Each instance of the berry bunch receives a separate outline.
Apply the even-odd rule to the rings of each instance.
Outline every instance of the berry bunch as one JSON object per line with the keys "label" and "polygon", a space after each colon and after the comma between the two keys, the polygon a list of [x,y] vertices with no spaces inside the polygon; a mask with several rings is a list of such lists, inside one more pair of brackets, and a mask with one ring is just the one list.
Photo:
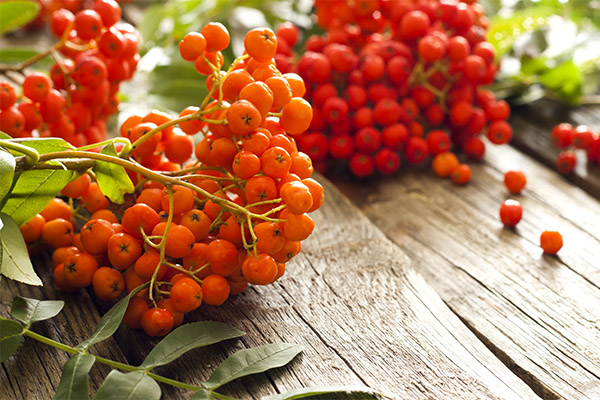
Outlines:
{"label": "berry bunch", "polygon": [[[117,95],[121,81],[131,79],[139,60],[138,47],[139,37],[132,25],[120,23],[121,9],[118,3],[113,0],[95,0],[92,9],[80,10],[75,14],[64,8],[53,11],[50,20],[51,31],[61,40],[41,55],[54,57],[55,61],[47,75],[39,72],[24,73],[25,68],[39,60],[39,55],[12,69],[23,74],[24,79],[18,79],[22,87],[22,96],[17,94],[16,87],[7,81],[0,82],[0,129],[15,138],[36,136],[43,137],[61,137],[77,147],[106,140],[106,120],[118,110],[119,101]],[[11,66],[5,66],[9,72]]]}
{"label": "berry bunch", "polygon": [[[314,105],[314,115],[309,131],[299,139],[300,148],[314,159],[316,166],[322,169],[338,164],[348,165],[355,176],[364,177],[375,173],[389,174],[399,170],[402,158],[410,164],[420,164],[429,157],[451,151],[462,151],[469,160],[478,160],[484,155],[485,145],[480,136],[484,134],[494,144],[508,143],[512,136],[512,129],[506,121],[510,113],[509,105],[481,87],[493,81],[497,68],[495,49],[484,39],[488,23],[481,6],[475,1],[443,0],[384,1],[365,0],[353,2],[316,0],[317,22],[327,31],[323,36],[312,35],[305,42],[306,51],[295,64],[298,73],[308,84],[306,97]],[[452,156],[444,156],[440,176],[452,176],[452,168],[457,166]],[[456,183],[463,183],[468,174],[459,170]],[[285,58],[285,49],[280,49],[282,55],[278,59]]]}
{"label": "berry bunch", "polygon": [[[222,24],[210,23],[199,33],[188,33],[180,43],[181,57],[196,64],[199,74],[206,75],[209,93],[199,107],[186,107],[176,119],[155,110],[144,116],[132,115],[121,126],[120,159],[138,188],[130,200],[129,208],[112,206],[86,173],[70,183],[62,191],[71,204],[57,198],[41,213],[21,228],[27,243],[33,243],[41,239],[53,249],[54,276],[56,285],[68,291],[91,285],[100,300],[111,300],[147,282],[150,286],[130,301],[124,320],[133,328],[142,328],[151,336],[164,335],[181,322],[185,314],[203,304],[220,305],[230,296],[242,292],[248,284],[267,285],[284,275],[286,263],[300,251],[302,242],[314,230],[314,222],[308,214],[320,207],[323,201],[323,187],[311,177],[313,169],[311,159],[297,149],[293,135],[299,135],[310,125],[312,108],[302,97],[305,85],[299,76],[281,74],[273,62],[277,43],[274,33],[268,29],[254,29],[245,36],[245,54],[234,61],[228,71],[222,71],[222,50],[229,45],[229,33]],[[91,215],[77,234],[73,216],[80,218],[80,208],[85,208]],[[201,131],[204,137],[194,146],[193,135]]]}
{"label": "berry bunch", "polygon": [[553,128],[551,134],[551,141],[555,147],[562,150],[559,155],[557,161],[557,168],[561,173],[568,174],[572,172],[576,166],[577,158],[575,151],[577,149],[585,151],[588,162],[600,164],[600,135],[592,131],[588,126],[582,125],[575,127],[568,123],[560,123]]}

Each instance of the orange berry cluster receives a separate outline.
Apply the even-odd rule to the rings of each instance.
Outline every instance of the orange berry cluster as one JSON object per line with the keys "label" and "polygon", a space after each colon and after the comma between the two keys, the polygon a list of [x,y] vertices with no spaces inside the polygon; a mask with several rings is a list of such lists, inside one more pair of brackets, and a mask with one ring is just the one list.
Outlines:
{"label": "orange berry cluster", "polygon": [[304,43],[305,52],[295,60],[290,49],[298,37],[287,23],[276,30],[279,38],[286,39],[287,45],[279,48],[278,62],[284,68],[295,69],[308,85],[306,97],[314,106],[314,117],[307,133],[298,138],[300,149],[310,156],[321,171],[348,168],[356,177],[366,177],[375,173],[390,174],[398,171],[403,163],[422,164],[440,154],[452,151],[456,154],[445,154],[433,164],[435,172],[461,185],[470,179],[470,167],[456,162],[457,157],[477,161],[483,156],[486,144],[483,137],[495,144],[505,144],[512,138],[512,129],[506,121],[510,113],[509,105],[482,87],[493,81],[498,66],[494,47],[486,41],[485,35],[489,22],[477,0],[417,0],[395,1],[363,0],[350,2],[339,0],[316,0],[315,5],[317,23],[326,31],[321,35],[311,35]]}
{"label": "orange berry cluster", "polygon": [[[132,299],[124,320],[132,328],[142,328],[151,336],[163,335],[181,323],[184,315],[203,304],[220,305],[230,296],[242,292],[248,284],[267,285],[284,275],[286,263],[300,251],[302,242],[314,230],[314,221],[308,214],[319,208],[324,200],[323,187],[311,177],[313,170],[311,159],[298,150],[293,136],[306,130],[311,120],[311,106],[301,97],[304,91],[302,81],[296,74],[282,75],[273,64],[275,36],[268,28],[249,31],[245,39],[246,53],[224,72],[212,61],[221,59],[220,52],[229,44],[229,34],[222,24],[209,23],[200,33],[190,33],[180,42],[182,56],[208,68],[198,71],[208,76],[209,95],[201,107],[186,107],[176,119],[155,110],[144,116],[131,116],[121,125],[121,134],[133,143],[131,159],[171,180],[146,179],[137,171],[126,170],[138,188],[129,207],[112,207],[87,174],[68,184],[62,194],[78,201],[92,215],[78,233],[71,219],[71,206],[57,198],[44,211],[21,228],[26,241],[31,244],[40,238],[54,249],[53,261],[55,284],[66,291],[91,285],[100,299],[110,300],[147,282],[156,284]],[[194,146],[193,135],[202,131],[203,138]]]}
{"label": "orange berry cluster", "polygon": [[121,17],[121,7],[113,0],[96,0],[91,9],[83,9],[74,14],[66,8],[61,8],[53,12],[50,19],[51,32],[62,40],[54,47],[59,51],[48,53],[56,59],[48,74],[38,72],[26,73],[22,85],[22,96],[18,93],[14,85],[7,81],[0,81],[0,129],[14,138],[31,137],[61,137],[77,147],[106,140],[106,123],[109,117],[118,111],[118,94],[120,82],[130,79],[136,69],[139,58],[138,49],[139,35],[131,25],[119,22]]}

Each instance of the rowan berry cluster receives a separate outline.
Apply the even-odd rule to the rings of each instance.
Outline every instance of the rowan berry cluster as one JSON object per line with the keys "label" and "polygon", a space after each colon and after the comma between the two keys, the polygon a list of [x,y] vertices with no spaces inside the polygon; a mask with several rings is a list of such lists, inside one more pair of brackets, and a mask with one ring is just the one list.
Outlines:
{"label": "rowan berry cluster", "polygon": [[[311,159],[298,150],[293,135],[303,133],[312,119],[312,107],[301,97],[304,93],[303,80],[294,74],[281,74],[273,60],[278,42],[270,29],[254,29],[245,36],[245,54],[234,61],[228,71],[222,71],[222,50],[229,45],[229,33],[222,24],[210,23],[199,33],[188,33],[180,43],[181,57],[194,63],[200,74],[206,75],[209,93],[199,107],[187,107],[175,118],[157,111],[129,117],[121,126],[122,153],[130,151],[128,172],[137,189],[128,207],[113,207],[86,173],[70,183],[61,191],[71,204],[57,198],[40,214],[21,228],[28,244],[41,239],[54,249],[53,260],[55,284],[65,290],[76,290],[91,284],[99,299],[110,300],[147,282],[151,286],[133,298],[125,315],[125,322],[134,328],[142,328],[151,336],[164,335],[183,320],[184,314],[204,304],[220,305],[230,296],[242,292],[248,284],[267,285],[284,275],[286,263],[300,251],[302,241],[311,234],[315,224],[309,214],[323,203],[323,187],[311,177],[313,170]],[[77,234],[71,215],[80,217],[76,202],[92,215]],[[194,146],[193,135],[201,131],[203,138]]]}
{"label": "rowan berry cluster", "polygon": [[[509,105],[481,87],[493,81],[497,68],[495,49],[484,39],[488,23],[481,5],[475,1],[441,0],[378,1],[370,0],[350,2],[316,0],[317,23],[327,31],[322,36],[314,35],[306,39],[306,51],[294,66],[308,85],[306,97],[314,105],[314,115],[309,131],[299,139],[300,148],[312,158],[317,168],[324,169],[340,164],[349,166],[354,175],[362,177],[376,173],[388,174],[399,170],[402,158],[410,164],[421,164],[428,158],[449,151],[463,152],[468,160],[480,160],[486,148],[482,135],[495,144],[507,143],[512,138],[512,129],[506,121],[510,112]],[[452,155],[437,163],[444,165],[441,176],[453,176],[447,170],[457,166]],[[458,170],[457,183],[464,183],[469,173]],[[466,171],[469,167],[461,165],[461,170]]]}
{"label": "rowan berry cluster", "polygon": [[568,123],[560,123],[553,128],[551,134],[551,141],[555,147],[562,150],[557,159],[557,169],[564,174],[570,174],[574,169],[577,162],[577,158],[575,150],[583,150],[586,154],[588,163],[596,163],[600,164],[600,135],[592,131],[588,126],[582,125],[575,127]]}
{"label": "rowan berry cluster", "polygon": [[50,18],[50,30],[61,40],[41,55],[54,57],[55,62],[50,69],[49,76],[41,72],[25,73],[25,68],[39,60],[41,56],[36,56],[17,67],[6,66],[6,71],[21,72],[14,78],[22,87],[22,94],[18,93],[14,85],[7,81],[0,82],[0,129],[15,138],[32,137],[61,137],[77,147],[106,140],[106,120],[118,110],[119,101],[117,95],[121,82],[132,77],[139,59],[138,49],[139,35],[131,25],[119,22],[122,8],[113,0],[95,0],[92,9],[80,10],[75,14],[64,8],[54,11]]}
{"label": "rowan berry cluster", "polygon": [[[33,0],[39,5],[40,9],[36,18],[24,27],[26,29],[35,29],[43,27],[50,19],[54,11],[61,9],[65,9],[73,13],[75,13],[85,8],[91,8],[95,0]],[[131,1],[132,0],[114,0],[120,3]]]}

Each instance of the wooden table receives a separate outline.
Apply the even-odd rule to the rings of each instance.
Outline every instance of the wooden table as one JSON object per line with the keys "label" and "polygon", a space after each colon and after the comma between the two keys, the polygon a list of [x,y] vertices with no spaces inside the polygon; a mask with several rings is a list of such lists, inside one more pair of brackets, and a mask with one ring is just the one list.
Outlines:
{"label": "wooden table", "polygon": [[[367,386],[398,399],[600,399],[600,168],[579,168],[574,176],[562,177],[553,167],[557,152],[548,144],[550,127],[561,120],[587,124],[600,129],[600,108],[583,107],[567,112],[552,103],[540,102],[517,110],[511,120],[516,134],[511,146],[489,146],[484,162],[473,166],[473,181],[463,188],[435,177],[430,170],[403,172],[396,176],[362,181],[318,178],[326,188],[326,203],[315,215],[317,228],[296,259],[289,263],[286,275],[276,285],[251,288],[220,307],[203,306],[187,320],[219,320],[248,332],[243,339],[191,352],[171,365],[157,369],[158,373],[195,384],[208,377],[215,364],[240,348],[281,341],[305,345],[305,351],[286,367],[226,385],[223,392],[235,397],[252,398],[312,385],[342,385]],[[3,279],[0,285],[0,314],[6,316],[13,295],[66,300],[65,309],[57,318],[37,324],[36,331],[73,345],[90,333],[100,316],[99,306],[86,291],[76,295],[61,293],[52,286],[47,265],[38,264],[37,269],[47,284],[42,288],[32,288]],[[0,396],[4,399],[44,399],[52,397],[68,354],[25,339],[19,352],[0,367]],[[97,354],[136,365],[156,342],[122,326],[113,338],[91,349]],[[498,217],[499,206],[509,195],[502,182],[504,171],[515,167],[524,171],[529,181],[522,195],[512,196],[523,204],[524,218],[515,230],[503,228]],[[558,257],[544,255],[539,247],[539,235],[545,229],[559,229],[566,242]],[[109,369],[94,365],[89,381],[95,391]],[[163,385],[163,398],[187,398],[189,393]]]}

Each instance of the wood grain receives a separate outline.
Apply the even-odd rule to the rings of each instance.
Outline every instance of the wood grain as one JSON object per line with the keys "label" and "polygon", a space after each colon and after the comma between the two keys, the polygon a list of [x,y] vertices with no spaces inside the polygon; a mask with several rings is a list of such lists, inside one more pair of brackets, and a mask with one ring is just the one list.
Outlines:
{"label": "wood grain", "polygon": [[[511,148],[490,150],[485,164],[473,166],[473,181],[465,187],[459,187],[426,173],[409,172],[396,179],[378,180],[368,183],[338,182],[346,194],[354,200],[370,219],[410,256],[417,270],[422,273],[450,308],[516,373],[544,398],[598,398],[600,394],[600,311],[595,305],[600,302],[598,250],[600,246],[597,225],[599,214],[594,213],[599,207],[596,200],[568,183],[563,178]],[[522,165],[531,182],[523,195],[517,197],[524,206],[524,218],[515,231],[503,228],[497,215],[501,203],[508,195],[502,181],[503,172],[507,165]],[[557,226],[565,236],[566,244],[559,257],[543,255],[538,243],[541,231]],[[580,202],[561,203],[571,195]]]}
{"label": "wood grain", "polygon": [[[541,100],[531,104],[515,108],[510,121],[515,133],[511,144],[525,153],[533,157],[554,170],[560,150],[555,148],[550,141],[551,129],[560,122],[570,122],[573,126],[582,125],[588,125],[595,132],[600,132],[600,106],[596,105],[582,106],[570,109],[557,102],[546,100]],[[576,168],[573,174],[564,177],[579,186],[595,197],[600,199],[600,165],[586,162],[586,157],[583,151],[578,151],[578,159]]]}
{"label": "wood grain", "polygon": [[[247,379],[224,388],[227,394],[244,398],[254,397],[311,385],[366,385],[396,398],[410,399],[433,398],[480,399],[484,398],[529,399],[537,398],[530,388],[510,372],[458,319],[414,270],[407,256],[394,245],[329,183],[324,180],[327,202],[314,216],[318,228],[304,244],[302,253],[289,264],[286,275],[277,284],[267,287],[254,287],[220,307],[204,307],[191,315],[194,320],[207,319],[224,321],[248,332],[245,339],[213,349],[204,349],[184,357],[172,365],[159,369],[165,375],[194,384],[207,377],[210,369],[227,354],[239,348],[279,341],[298,343],[305,346],[305,352],[288,367]],[[117,341],[131,350],[130,360],[146,352],[150,345],[146,339],[132,340],[131,333],[122,332]],[[169,398],[182,394],[166,389],[165,395]]]}
{"label": "wood grain", "polygon": [[[16,295],[45,300],[53,299],[65,301],[65,307],[57,316],[49,320],[37,322],[32,325],[32,330],[55,340],[74,346],[89,336],[100,317],[87,292],[83,291],[79,294],[66,294],[54,287],[49,269],[50,262],[47,257],[33,259],[37,270],[44,283],[44,287],[36,287],[19,284],[4,277],[0,283],[0,314],[8,318],[12,301]],[[2,390],[0,398],[5,399],[51,399],[58,385],[63,365],[69,358],[69,354],[27,338],[22,341],[18,352],[3,363],[0,374],[0,386]],[[126,362],[124,355],[113,339],[109,339],[91,348],[93,353],[118,361]],[[102,382],[109,369],[101,364],[95,364],[90,373],[90,390],[93,394]],[[4,388],[10,388],[8,394],[4,394]]]}

